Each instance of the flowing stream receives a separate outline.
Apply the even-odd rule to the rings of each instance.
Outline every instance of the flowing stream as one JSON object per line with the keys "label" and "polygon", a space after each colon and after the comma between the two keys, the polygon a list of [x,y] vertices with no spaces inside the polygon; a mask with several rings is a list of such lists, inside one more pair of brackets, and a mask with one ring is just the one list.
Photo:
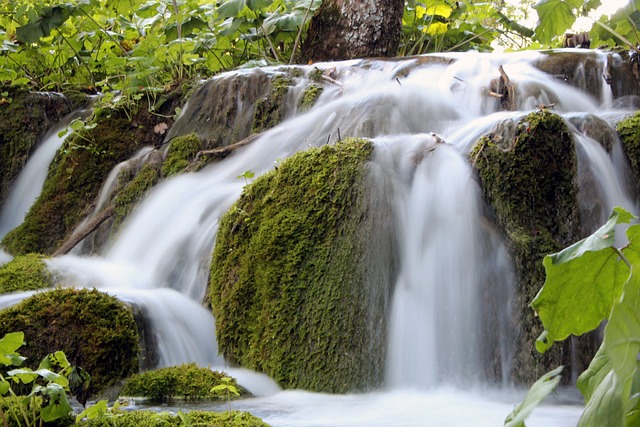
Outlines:
{"label": "flowing stream", "polygon": [[[510,323],[513,273],[503,242],[489,221],[479,187],[466,156],[477,138],[499,126],[508,129],[519,118],[542,105],[552,105],[571,127],[578,146],[581,175],[594,194],[582,195],[581,208],[598,225],[618,203],[637,212],[637,197],[631,192],[620,144],[610,126],[625,113],[604,108],[612,101],[610,89],[603,83],[598,99],[532,67],[536,53],[501,56],[470,54],[449,56],[450,60],[423,64],[419,60],[367,62],[365,67],[356,61],[316,66],[336,67],[338,84],[327,84],[317,104],[308,112],[297,115],[295,106],[306,83],[302,77],[291,93],[291,117],[233,155],[197,173],[184,174],[158,185],[133,213],[111,246],[98,256],[68,255],[49,260],[50,269],[69,284],[100,288],[145,309],[157,338],[160,367],[192,361],[222,369],[225,361],[216,353],[214,318],[202,304],[219,219],[240,195],[245,182],[237,177],[249,169],[259,175],[296,152],[351,136],[373,137],[375,147],[370,184],[392,189],[381,195],[392,207],[400,264],[391,308],[385,391],[359,395],[334,396],[297,391],[281,391],[266,377],[232,369],[246,386],[260,397],[233,404],[237,408],[250,410],[274,426],[499,426],[524,392],[508,387],[513,327]],[[575,396],[538,408],[527,426],[575,426],[581,409]],[[497,100],[483,94],[497,76],[499,64],[518,85],[517,112],[500,112]],[[486,388],[484,346],[499,348],[499,364],[505,389]],[[586,123],[597,123],[611,139],[609,151],[593,138]],[[182,120],[189,121],[189,106],[184,107]],[[231,75],[215,77],[222,84]]]}

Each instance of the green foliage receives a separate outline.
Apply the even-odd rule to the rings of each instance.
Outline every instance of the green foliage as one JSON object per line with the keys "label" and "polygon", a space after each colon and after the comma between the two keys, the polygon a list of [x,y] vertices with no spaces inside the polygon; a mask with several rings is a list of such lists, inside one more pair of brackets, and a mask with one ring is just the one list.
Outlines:
{"label": "green foliage", "polygon": [[162,166],[162,176],[167,177],[175,175],[183,172],[195,158],[201,147],[201,143],[196,133],[176,138],[171,141],[165,159]]}
{"label": "green foliage", "polygon": [[199,367],[194,363],[179,366],[163,368],[134,375],[127,379],[122,390],[122,394],[128,396],[149,398],[153,400],[162,401],[173,398],[182,398],[190,400],[199,399],[217,399],[226,398],[225,394],[215,388],[221,384],[238,390],[239,388],[233,380],[228,380],[224,373],[213,371],[208,368]]}
{"label": "green foliage", "polygon": [[229,377],[224,377],[220,379],[221,383],[211,388],[210,393],[217,393],[223,395],[226,399],[228,403],[228,409],[230,412],[231,408],[230,403],[232,396],[237,396],[235,397],[241,396],[237,388],[233,383],[233,379]]}
{"label": "green foliage", "polygon": [[[24,336],[22,332],[6,334],[0,341],[0,365],[4,374],[0,374],[0,417],[4,425],[32,427],[55,421],[60,421],[69,425],[72,409],[67,398],[70,383],[69,379],[75,368],[71,366],[63,352],[58,352],[50,354],[43,359],[37,370],[26,368],[15,368],[5,372],[11,367],[20,366],[25,359],[18,354],[17,350],[24,345]],[[31,390],[24,397],[17,390],[20,384]],[[56,373],[53,369],[60,369]]]}
{"label": "green foliage", "polygon": [[363,183],[367,162],[372,150],[371,142],[363,140],[345,140],[335,145],[316,148],[297,154],[279,164],[277,168],[247,185],[239,201],[222,219],[213,256],[210,283],[210,292],[219,346],[228,361],[266,373],[284,386],[331,392],[339,392],[370,387],[381,380],[381,361],[367,350],[382,335],[371,336],[371,330],[384,329],[384,305],[376,297],[386,298],[383,284],[376,288],[375,278],[368,279],[364,252],[372,225]]}
{"label": "green foliage", "polygon": [[228,427],[270,427],[266,423],[249,413],[234,411],[221,413],[217,412],[191,411],[186,414],[182,413],[176,415],[165,412],[137,411],[131,411],[118,414],[113,417],[100,417],[92,419],[86,419],[77,423],[78,426],[85,427],[172,427],[205,426]]}
{"label": "green foliage", "polygon": [[[121,302],[109,295],[93,290],[56,289],[50,291],[38,293],[12,307],[0,311],[0,334],[18,330],[23,331],[27,339],[21,353],[27,357],[31,367],[35,368],[34,361],[40,360],[56,347],[65,353],[73,364],[82,366],[92,374],[91,391],[98,391],[120,379],[127,377],[138,369],[138,339],[137,328],[131,311]],[[78,386],[82,389],[82,377]]]}
{"label": "green foliage", "polygon": [[551,393],[557,388],[561,378],[560,373],[564,367],[559,367],[545,374],[533,384],[522,402],[518,404],[505,420],[504,427],[525,427],[524,421],[537,406]]}
{"label": "green foliage", "polygon": [[18,291],[35,290],[49,287],[52,283],[52,279],[44,261],[44,256],[37,254],[27,254],[27,255],[15,257],[12,261],[4,265],[0,266],[0,293],[8,293]]}
{"label": "green foliage", "polygon": [[[577,386],[585,397],[585,410],[578,426],[608,425],[619,426],[636,425],[638,414],[638,395],[640,388],[638,361],[640,350],[640,280],[635,268],[640,265],[640,225],[632,225],[627,230],[628,244],[620,248],[615,247],[615,225],[627,223],[634,217],[622,208],[615,208],[608,222],[591,236],[561,251],[545,258],[547,281],[532,304],[533,308],[538,310],[546,331],[546,341],[540,350],[546,350],[555,339],[562,339],[570,334],[581,334],[598,326],[603,320],[607,321],[604,331],[604,340],[588,369],[579,377]],[[581,312],[567,311],[570,306],[578,307]]]}

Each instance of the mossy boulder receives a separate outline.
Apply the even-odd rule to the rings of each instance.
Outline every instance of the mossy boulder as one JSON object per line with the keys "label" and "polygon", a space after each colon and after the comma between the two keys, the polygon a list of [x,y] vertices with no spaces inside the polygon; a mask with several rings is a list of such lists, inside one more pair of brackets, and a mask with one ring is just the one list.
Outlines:
{"label": "mossy boulder", "polygon": [[44,261],[44,256],[37,254],[26,254],[28,255],[18,256],[8,263],[0,266],[0,294],[20,291],[35,290],[49,287],[52,283],[52,277]]}
{"label": "mossy boulder", "polygon": [[[545,281],[545,273],[542,262],[545,255],[555,252],[580,239],[581,229],[576,186],[577,161],[574,141],[562,118],[548,111],[539,111],[527,115],[518,122],[515,136],[506,137],[499,135],[484,137],[476,144],[471,154],[471,160],[477,170],[486,201],[492,207],[496,222],[505,234],[507,245],[514,264],[517,279],[516,297],[513,311],[520,329],[516,344],[517,351],[513,364],[513,374],[515,381],[529,383],[551,368],[562,364],[571,365],[570,343],[559,344],[543,355],[537,354],[534,344],[536,339],[544,329],[529,305]],[[575,368],[579,370],[586,366],[589,360],[578,360]]]}
{"label": "mossy boulder", "polygon": [[49,291],[37,293],[14,306],[0,311],[0,337],[10,332],[24,332],[26,344],[20,349],[21,355],[27,357],[26,365],[35,369],[43,357],[54,351],[63,351],[71,364],[85,369],[91,376],[91,391],[97,392],[121,379],[126,378],[138,370],[138,334],[132,311],[123,303],[109,295],[93,290],[57,289]]}
{"label": "mossy boulder", "polygon": [[[114,417],[104,417],[82,421],[76,424],[83,427],[179,427],[187,425],[200,426],[225,427],[269,427],[269,425],[257,417],[249,413],[236,411],[216,412],[196,411],[192,411],[178,415],[165,412],[139,411],[121,413]],[[189,424],[182,419],[188,419]]]}
{"label": "mossy boulder", "polygon": [[127,182],[122,188],[117,190],[114,200],[115,210],[114,227],[120,225],[137,204],[161,178],[161,171],[159,165],[154,163],[146,163],[140,170],[131,181]]}
{"label": "mossy boulder", "polygon": [[169,177],[180,173],[186,170],[201,149],[201,143],[199,137],[195,134],[191,134],[176,138],[171,141],[162,166],[162,176]]}
{"label": "mossy boulder", "polygon": [[635,114],[622,120],[617,124],[617,128],[623,147],[626,156],[629,162],[632,171],[638,183],[640,183],[640,112],[636,112]]}
{"label": "mossy boulder", "polygon": [[246,187],[240,199],[222,219],[213,256],[210,279],[210,293],[216,324],[219,348],[228,362],[266,373],[285,388],[299,388],[327,392],[342,392],[367,389],[379,385],[383,376],[386,305],[389,295],[388,280],[370,269],[369,257],[375,212],[371,212],[365,181],[368,160],[373,148],[368,140],[352,139],[296,154]]}
{"label": "mossy boulder", "polygon": [[303,112],[307,111],[313,107],[318,99],[322,93],[324,89],[322,85],[315,82],[310,82],[306,87],[302,97],[299,102],[298,109],[299,112]]}
{"label": "mossy boulder", "polygon": [[[226,395],[211,391],[212,388],[223,383],[221,378],[228,378],[226,374],[191,363],[179,366],[163,368],[151,371],[135,374],[126,380],[121,395],[135,397],[143,397],[158,401],[163,401],[173,398],[181,398],[189,400],[204,399],[227,399]],[[240,392],[241,388],[231,379],[228,384]]]}

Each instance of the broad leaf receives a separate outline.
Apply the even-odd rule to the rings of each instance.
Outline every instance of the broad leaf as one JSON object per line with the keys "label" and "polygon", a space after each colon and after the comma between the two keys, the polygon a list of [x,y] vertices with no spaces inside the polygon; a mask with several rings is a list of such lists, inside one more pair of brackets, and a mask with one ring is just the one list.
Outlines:
{"label": "broad leaf", "polygon": [[17,28],[16,32],[16,36],[18,40],[24,43],[37,43],[42,37],[47,37],[51,34],[51,30],[60,27],[71,15],[72,10],[66,5],[61,6],[45,7],[40,10],[38,17],[34,20],[21,27]]}
{"label": "broad leaf", "polygon": [[619,427],[625,425],[624,420],[625,417],[623,401],[625,400],[622,394],[622,388],[618,382],[614,371],[610,371],[597,388],[589,402],[586,406],[582,416],[577,427]]}
{"label": "broad leaf", "polygon": [[38,388],[37,393],[48,397],[48,404],[41,409],[41,416],[43,421],[48,422],[53,421],[68,415],[73,410],[68,402],[65,390],[57,384],[53,383],[45,387]]}
{"label": "broad leaf", "polygon": [[585,404],[588,404],[596,390],[612,369],[611,364],[606,354],[601,346],[596,355],[592,360],[587,370],[584,371],[579,377],[577,381],[576,386],[580,391],[584,397]]}
{"label": "broad leaf", "polygon": [[609,317],[614,303],[619,299],[623,285],[629,275],[629,269],[619,256],[619,252],[613,248],[615,225],[628,222],[634,217],[623,208],[615,208],[608,222],[592,235],[558,253],[545,257],[543,262],[546,272],[546,282],[531,304],[545,327],[545,331],[536,344],[538,351],[544,352],[556,341],[565,339],[570,335],[580,335],[594,329],[605,319]]}
{"label": "broad leaf", "polygon": [[10,388],[10,383],[4,380],[0,380],[0,396],[4,396],[9,390]]}
{"label": "broad leaf", "polygon": [[529,390],[523,401],[517,405],[511,413],[506,417],[504,427],[525,427],[524,422],[535,408],[551,393],[556,389],[561,378],[560,374],[564,368],[561,366],[545,374],[534,383]]}
{"label": "broad leaf", "polygon": [[536,38],[542,43],[549,44],[555,36],[561,35],[573,25],[576,19],[575,10],[582,5],[582,0],[542,0],[533,7],[537,11],[539,19],[535,32]]}
{"label": "broad leaf", "polygon": [[621,300],[614,307],[606,327],[603,345],[603,349],[611,363],[618,378],[627,382],[632,380],[637,366],[638,355],[640,351],[640,273],[636,272],[634,268],[640,268],[640,266],[634,266],[629,280],[625,283]]}
{"label": "broad leaf", "polygon": [[7,366],[13,365],[15,360],[16,350],[21,347],[24,343],[24,333],[20,332],[6,334],[0,341],[0,364]]}
{"label": "broad leaf", "polygon": [[240,11],[242,11],[246,5],[247,0],[227,0],[218,7],[217,11],[219,17],[224,18],[233,18],[239,15]]}

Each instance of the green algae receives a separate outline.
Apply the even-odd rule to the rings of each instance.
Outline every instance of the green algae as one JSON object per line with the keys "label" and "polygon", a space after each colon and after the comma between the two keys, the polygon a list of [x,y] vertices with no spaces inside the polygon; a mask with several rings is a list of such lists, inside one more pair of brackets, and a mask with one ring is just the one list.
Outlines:
{"label": "green algae", "polygon": [[307,111],[312,108],[323,91],[323,86],[317,83],[309,83],[306,88],[300,101],[298,107],[299,112],[303,112]]}
{"label": "green algae", "polygon": [[330,392],[341,392],[366,389],[381,384],[384,352],[384,307],[387,295],[369,288],[374,281],[367,278],[366,248],[372,227],[364,181],[367,161],[372,153],[372,144],[365,140],[354,139],[296,154],[246,187],[240,199],[222,219],[213,256],[210,280],[210,297],[215,317],[219,348],[229,362],[264,372],[285,387]]}
{"label": "green algae", "polygon": [[271,88],[268,95],[257,100],[254,106],[254,115],[252,129],[252,133],[258,133],[273,127],[278,124],[284,119],[286,111],[286,97],[290,88],[293,84],[293,77],[287,73],[275,74],[271,79]]}
{"label": "green algae", "polygon": [[633,115],[622,120],[617,124],[617,128],[623,147],[626,156],[629,162],[632,171],[636,179],[636,182],[640,183],[640,112],[633,113]]}
{"label": "green algae", "polygon": [[179,137],[178,137],[171,140],[166,156],[162,166],[162,177],[169,177],[181,173],[186,170],[194,159],[201,148],[201,144],[200,140],[196,134],[191,134]]}
{"label": "green algae", "polygon": [[117,191],[114,200],[115,209],[114,228],[122,223],[126,217],[133,209],[136,205],[161,178],[160,168],[156,165],[152,163],[148,163],[142,167],[132,180],[127,183],[121,190]]}

